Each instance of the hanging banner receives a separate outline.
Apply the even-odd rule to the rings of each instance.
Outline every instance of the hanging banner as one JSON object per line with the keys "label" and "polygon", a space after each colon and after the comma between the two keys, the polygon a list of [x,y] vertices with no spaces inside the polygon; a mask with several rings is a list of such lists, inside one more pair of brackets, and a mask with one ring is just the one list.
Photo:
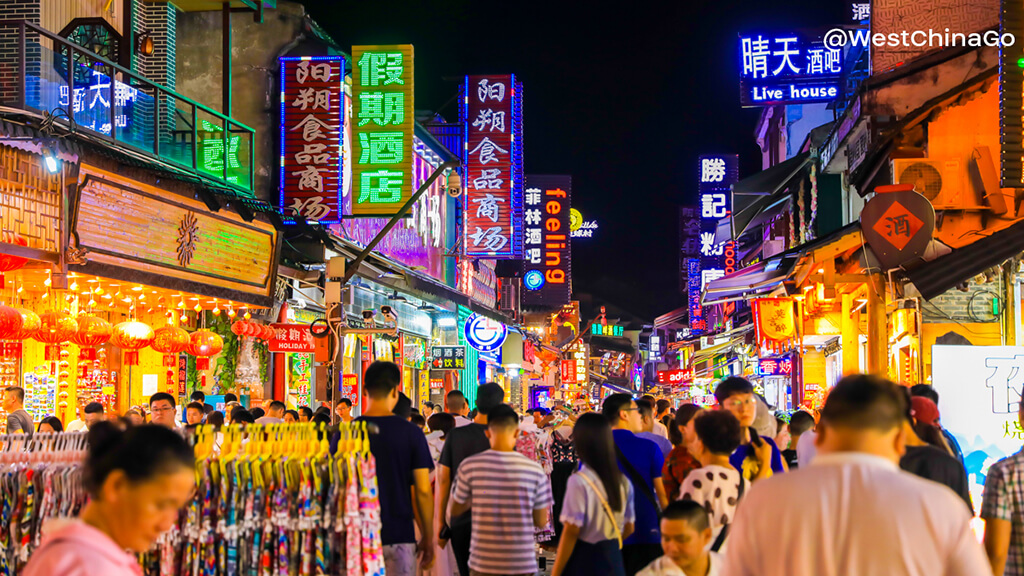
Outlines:
{"label": "hanging banner", "polygon": [[779,353],[797,346],[800,340],[798,311],[796,301],[791,298],[759,298],[752,301],[758,344],[774,353]]}
{"label": "hanging banner", "polygon": [[884,269],[892,269],[922,256],[932,239],[935,226],[935,210],[926,197],[915,191],[913,183],[877,187],[876,194],[866,203],[861,212],[860,219],[861,229],[866,241]]}
{"label": "hanging banner", "polygon": [[343,154],[342,142],[345,118],[343,89],[345,62],[341,56],[279,57],[280,73],[280,205],[288,214],[288,209],[307,220],[328,224],[340,222],[341,213]]}
{"label": "hanging banner", "polygon": [[352,76],[353,110],[352,118],[353,180],[352,214],[356,216],[392,217],[411,198],[413,191],[412,167],[414,122],[413,45],[389,45],[385,46],[353,46],[353,69]]}
{"label": "hanging banner", "polygon": [[528,306],[564,306],[570,302],[572,290],[571,281],[571,246],[570,237],[571,175],[527,175],[525,180],[524,205],[525,252],[524,257],[524,285],[526,289],[522,291],[522,304]]}
{"label": "hanging banner", "polygon": [[467,256],[519,259],[523,255],[522,204],[522,87],[514,75],[491,76],[467,76],[463,85],[463,99],[460,113],[467,137],[463,159],[467,177],[465,186],[464,251]]}

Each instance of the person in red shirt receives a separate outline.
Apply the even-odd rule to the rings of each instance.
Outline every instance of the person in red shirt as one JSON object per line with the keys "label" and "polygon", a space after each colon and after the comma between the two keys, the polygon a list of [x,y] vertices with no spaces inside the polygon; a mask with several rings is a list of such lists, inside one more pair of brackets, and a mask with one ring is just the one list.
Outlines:
{"label": "person in red shirt", "polygon": [[666,492],[670,501],[676,501],[679,497],[679,489],[689,472],[700,467],[700,463],[696,461],[687,449],[688,442],[692,441],[695,435],[693,424],[694,417],[701,412],[702,408],[694,404],[685,404],[678,409],[672,426],[669,430],[673,448],[667,455],[663,469],[663,479]]}

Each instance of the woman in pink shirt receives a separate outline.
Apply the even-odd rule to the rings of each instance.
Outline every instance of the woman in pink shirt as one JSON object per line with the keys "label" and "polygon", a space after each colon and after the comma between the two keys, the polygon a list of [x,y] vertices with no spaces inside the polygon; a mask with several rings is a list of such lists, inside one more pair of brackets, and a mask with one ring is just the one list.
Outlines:
{"label": "woman in pink shirt", "polygon": [[144,573],[131,553],[147,551],[160,535],[172,527],[180,510],[192,497],[195,487],[193,450],[177,432],[161,426],[143,425],[122,431],[108,421],[92,426],[89,432],[90,448],[84,464],[83,483],[91,498],[76,521],[45,527],[42,544],[32,555],[22,574],[26,576],[90,576],[100,574],[107,576],[140,576]]}

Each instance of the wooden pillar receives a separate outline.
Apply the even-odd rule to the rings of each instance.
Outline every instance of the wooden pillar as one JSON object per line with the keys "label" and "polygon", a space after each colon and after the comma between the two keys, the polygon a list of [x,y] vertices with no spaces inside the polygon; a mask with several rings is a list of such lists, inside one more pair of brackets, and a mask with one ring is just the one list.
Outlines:
{"label": "wooden pillar", "polygon": [[841,324],[842,366],[842,375],[845,376],[859,372],[860,361],[859,330],[857,315],[853,313],[853,293],[843,293],[842,298]]}
{"label": "wooden pillar", "polygon": [[886,308],[886,286],[882,275],[873,275],[869,277],[867,295],[867,372],[882,377],[888,377],[888,338]]}

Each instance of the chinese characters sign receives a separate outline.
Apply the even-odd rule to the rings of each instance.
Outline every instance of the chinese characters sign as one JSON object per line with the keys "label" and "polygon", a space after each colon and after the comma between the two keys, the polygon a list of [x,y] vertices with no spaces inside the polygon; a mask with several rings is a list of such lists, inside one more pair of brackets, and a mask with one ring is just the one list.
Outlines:
{"label": "chinese characters sign", "polygon": [[589,361],[587,347],[586,343],[581,339],[577,339],[571,347],[566,352],[568,358],[561,361],[561,379],[563,384],[572,385],[579,385],[586,384],[589,380],[587,373]]}
{"label": "chinese characters sign", "polygon": [[731,217],[731,186],[738,181],[738,161],[736,155],[706,155],[699,157],[699,192],[701,227],[699,242],[701,265],[701,280],[697,290],[702,290],[708,282],[735,271],[735,261],[734,244],[732,239],[716,243],[716,231],[721,221]]}
{"label": "chinese characters sign", "polygon": [[341,211],[344,115],[343,88],[345,64],[341,56],[320,57],[280,57],[281,92],[280,204],[282,208],[293,209],[296,214],[310,221],[333,223],[340,221]]}
{"label": "chinese characters sign", "polygon": [[764,376],[788,376],[792,375],[793,366],[792,357],[785,356],[780,358],[764,359],[759,359],[756,371],[757,375]]}
{"label": "chinese characters sign", "polygon": [[622,326],[614,325],[604,325],[596,323],[591,325],[591,331],[592,335],[616,337],[622,337],[624,334],[624,329]]}
{"label": "chinese characters sign", "polygon": [[462,120],[466,128],[466,145],[464,149],[464,164],[467,176],[466,183],[464,230],[465,254],[469,256],[484,256],[510,258],[521,258],[523,249],[522,226],[522,87],[513,74],[493,76],[467,76],[463,89]]}
{"label": "chinese characters sign", "polygon": [[465,346],[435,346],[431,348],[431,361],[430,368],[437,370],[463,370],[466,366],[466,354]]}
{"label": "chinese characters sign", "polygon": [[751,107],[788,103],[828,102],[838,97],[843,61],[843,52],[841,48],[829,48],[819,39],[808,38],[794,33],[774,35],[744,35],[740,37],[741,71],[741,105]]}
{"label": "chinese characters sign", "polygon": [[272,324],[275,334],[268,344],[269,352],[311,353],[315,352],[315,344],[308,325],[294,324]]}
{"label": "chinese characters sign", "polygon": [[935,214],[933,205],[922,195],[914,190],[912,184],[899,184],[876,188],[876,194],[865,205],[861,212],[860,219],[861,228],[865,239],[884,269],[895,268],[911,260],[922,256],[933,236],[935,225]]}
{"label": "chinese characters sign", "polygon": [[413,77],[413,45],[394,45],[390,46],[354,46],[352,82],[353,98],[352,131],[352,149],[353,181],[352,214],[358,216],[389,216],[395,214],[413,194],[412,169],[414,118]]}
{"label": "chinese characters sign", "polygon": [[[90,76],[91,83],[84,86],[75,86],[72,98],[67,85],[59,85],[59,105],[66,111],[72,107],[76,124],[107,135],[111,135],[110,110],[111,106],[110,77],[96,70],[92,70],[76,64],[76,68],[84,68]],[[116,80],[113,95],[115,110],[114,122],[118,131],[130,131],[134,105],[140,98],[140,92],[135,88]],[[80,81],[76,73],[76,83]]]}
{"label": "chinese characters sign", "polygon": [[562,175],[526,175],[523,221],[525,237],[524,275],[538,269],[544,276],[543,286],[535,290],[522,291],[523,304],[529,306],[562,306],[570,303],[571,291],[571,252],[570,233],[571,177]]}

